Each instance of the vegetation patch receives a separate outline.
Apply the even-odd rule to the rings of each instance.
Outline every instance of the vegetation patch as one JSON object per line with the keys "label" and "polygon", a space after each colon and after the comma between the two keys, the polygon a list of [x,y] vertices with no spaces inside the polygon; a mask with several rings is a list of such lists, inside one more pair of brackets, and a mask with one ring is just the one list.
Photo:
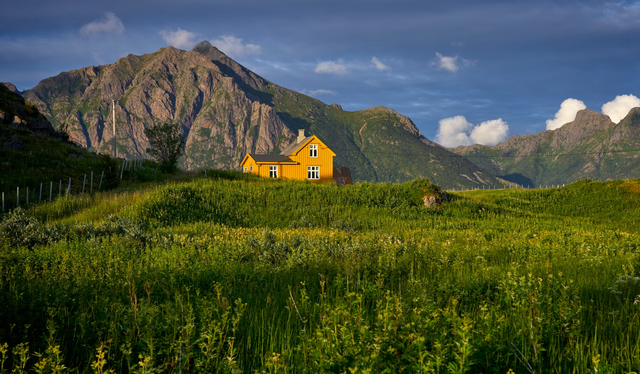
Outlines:
{"label": "vegetation patch", "polygon": [[209,170],[196,174],[177,175],[172,183],[148,184],[134,191],[64,199],[4,215],[0,224],[0,315],[0,348],[3,369],[28,370],[56,365],[80,371],[149,372],[281,372],[286,373],[377,372],[558,372],[633,372],[640,368],[640,309],[640,232],[637,226],[638,196],[621,181],[603,183],[584,181],[560,189],[454,192],[439,210],[423,207],[423,195],[439,193],[439,188],[424,179],[402,184],[359,184],[345,187],[268,179],[230,171]]}

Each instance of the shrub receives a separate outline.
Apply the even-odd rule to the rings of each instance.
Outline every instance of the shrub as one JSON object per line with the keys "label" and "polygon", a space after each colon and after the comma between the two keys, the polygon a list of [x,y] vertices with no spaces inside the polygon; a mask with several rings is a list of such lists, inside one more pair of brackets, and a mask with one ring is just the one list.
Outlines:
{"label": "shrub", "polygon": [[159,163],[160,170],[164,172],[174,172],[177,168],[177,163],[178,159],[182,153],[185,142],[178,123],[169,120],[146,129],[144,131],[149,141],[151,148],[147,149],[147,152],[154,157]]}

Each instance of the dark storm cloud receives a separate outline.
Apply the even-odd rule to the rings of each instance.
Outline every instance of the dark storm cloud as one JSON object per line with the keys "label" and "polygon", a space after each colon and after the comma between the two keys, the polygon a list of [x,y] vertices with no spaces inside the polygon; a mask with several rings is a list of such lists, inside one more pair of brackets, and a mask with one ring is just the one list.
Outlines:
{"label": "dark storm cloud", "polygon": [[[166,40],[187,49],[194,41],[206,39],[225,45],[227,52],[246,66],[277,84],[313,95],[324,101],[340,103],[347,110],[358,110],[377,105],[389,106],[410,117],[428,137],[433,138],[440,119],[463,114],[472,124],[502,117],[510,126],[512,134],[542,131],[566,98],[575,97],[594,110],[621,94],[639,94],[640,53],[636,45],[640,35],[640,2],[565,1],[467,1],[445,2],[419,1],[324,1],[320,2],[244,0],[231,2],[191,1],[119,1],[104,3],[63,1],[16,2],[3,9],[3,22],[0,26],[0,81],[12,81],[22,89],[31,87],[44,78],[79,67],[113,62],[129,53],[149,53],[167,45]],[[93,34],[80,31],[94,23]],[[373,56],[388,69],[377,69]]]}

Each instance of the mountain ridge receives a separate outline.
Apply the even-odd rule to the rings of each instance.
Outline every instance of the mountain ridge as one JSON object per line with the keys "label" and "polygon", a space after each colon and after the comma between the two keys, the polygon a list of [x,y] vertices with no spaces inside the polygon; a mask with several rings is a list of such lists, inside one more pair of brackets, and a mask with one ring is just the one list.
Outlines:
{"label": "mountain ridge", "polygon": [[186,139],[185,155],[181,165],[188,170],[206,167],[236,169],[245,153],[277,153],[293,141],[299,128],[318,136],[331,148],[337,151],[336,166],[350,166],[354,180],[398,182],[425,177],[446,187],[472,188],[485,184],[500,185],[500,181],[468,160],[453,153],[426,138],[409,118],[385,107],[376,107],[354,112],[343,111],[339,105],[328,105],[316,99],[277,85],[259,76],[227,56],[207,42],[200,42],[190,52],[168,47],[143,56],[128,55],[111,64],[87,67],[63,73],[42,81],[35,87],[24,92],[23,96],[33,102],[53,124],[67,123],[72,139],[83,146],[101,153],[112,154],[112,100],[116,100],[116,128],[119,155],[143,155],[148,144],[143,128],[165,120],[179,121]]}
{"label": "mountain ridge", "polygon": [[537,185],[567,183],[586,178],[604,180],[636,177],[640,166],[640,156],[629,151],[638,149],[640,142],[640,108],[633,108],[625,118],[618,123],[613,123],[608,116],[588,109],[579,110],[574,120],[557,129],[543,131],[537,134],[515,135],[504,141],[493,146],[477,145],[456,147],[452,152],[467,157],[479,166],[507,180],[521,184]]}

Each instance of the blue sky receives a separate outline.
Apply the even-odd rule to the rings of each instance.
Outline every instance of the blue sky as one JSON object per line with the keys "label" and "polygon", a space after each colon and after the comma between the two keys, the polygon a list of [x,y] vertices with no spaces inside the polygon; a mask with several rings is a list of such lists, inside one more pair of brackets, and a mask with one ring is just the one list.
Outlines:
{"label": "blue sky", "polygon": [[23,90],[33,87],[42,79],[85,66],[111,63],[128,54],[150,53],[170,44],[182,49],[190,49],[197,41],[208,40],[248,68],[276,84],[311,95],[327,103],[340,103],[345,110],[359,110],[380,105],[390,107],[411,118],[425,136],[448,146],[478,142],[492,144],[514,134],[536,133],[571,120],[576,111],[584,107],[600,112],[606,103],[610,113],[626,112],[630,106],[640,106],[640,12],[640,1],[607,2],[603,1],[386,1],[376,0],[356,1],[248,0],[226,1],[138,1],[84,2],[59,0],[10,2],[3,7],[3,20],[0,24],[0,81],[10,81]]}

